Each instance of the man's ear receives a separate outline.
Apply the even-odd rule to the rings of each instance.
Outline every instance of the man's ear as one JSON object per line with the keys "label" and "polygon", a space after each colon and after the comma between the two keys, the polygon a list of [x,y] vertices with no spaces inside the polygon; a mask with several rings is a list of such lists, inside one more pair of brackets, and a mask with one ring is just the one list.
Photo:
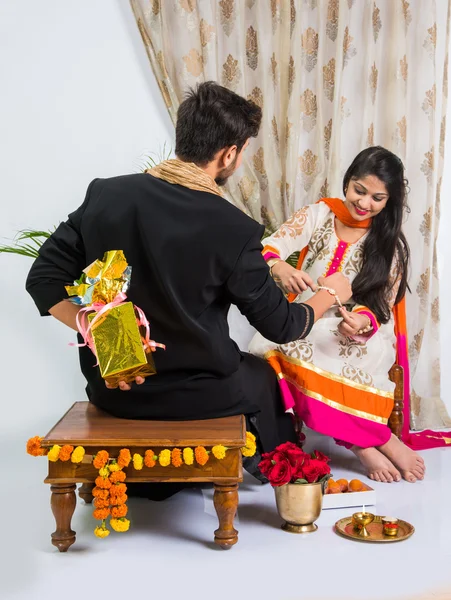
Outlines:
{"label": "man's ear", "polygon": [[237,147],[238,146],[234,145],[224,149],[219,156],[218,165],[219,168],[226,168],[230,166],[234,161],[237,155]]}

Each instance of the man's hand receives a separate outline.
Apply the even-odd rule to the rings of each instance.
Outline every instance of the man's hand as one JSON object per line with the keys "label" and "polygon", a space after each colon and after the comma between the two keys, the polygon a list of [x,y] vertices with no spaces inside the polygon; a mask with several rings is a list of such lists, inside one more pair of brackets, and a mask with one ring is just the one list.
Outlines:
{"label": "man's hand", "polygon": [[[120,381],[115,385],[110,384],[107,380],[105,380],[105,384],[108,389],[115,389],[119,387],[121,391],[129,391],[131,388],[131,384],[124,381]],[[145,382],[145,378],[138,376],[137,376],[134,381],[137,385],[141,385]]]}
{"label": "man's hand", "polygon": [[342,304],[346,303],[352,296],[352,287],[350,282],[348,278],[340,272],[337,272],[327,277],[322,277],[318,279],[318,284],[321,286],[328,287],[334,289],[339,299]]}
{"label": "man's hand", "polygon": [[296,269],[284,261],[281,260],[272,267],[272,272],[274,280],[284,291],[297,294],[300,294],[308,288],[316,292],[316,285],[310,276],[304,272]]}
{"label": "man's hand", "polygon": [[339,333],[347,337],[351,337],[357,335],[360,330],[365,328],[371,323],[368,316],[357,313],[349,312],[344,308],[339,309],[340,313],[343,318],[338,327]]}

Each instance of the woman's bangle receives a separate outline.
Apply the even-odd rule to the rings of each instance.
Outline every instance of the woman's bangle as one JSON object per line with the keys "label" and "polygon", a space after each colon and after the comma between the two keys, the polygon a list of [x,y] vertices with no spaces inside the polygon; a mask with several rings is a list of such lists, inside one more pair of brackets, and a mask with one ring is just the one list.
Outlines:
{"label": "woman's bangle", "polygon": [[358,329],[357,335],[362,335],[370,332],[373,328],[373,326],[370,318],[368,317],[367,316],[368,321],[368,325],[363,328],[359,330]]}
{"label": "woman's bangle", "polygon": [[336,303],[341,309],[343,306],[335,290],[332,288],[324,286],[318,286],[317,289],[319,291],[321,290],[326,291],[335,298]]}

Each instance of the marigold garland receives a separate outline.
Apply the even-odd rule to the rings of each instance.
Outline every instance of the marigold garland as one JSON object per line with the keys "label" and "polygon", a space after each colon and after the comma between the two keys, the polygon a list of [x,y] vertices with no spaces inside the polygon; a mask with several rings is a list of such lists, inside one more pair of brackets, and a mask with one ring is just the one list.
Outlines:
{"label": "marigold garland", "polygon": [[194,460],[194,453],[192,449],[188,447],[183,449],[183,459],[185,463],[185,464],[189,466],[193,464]]}
{"label": "marigold garland", "polygon": [[95,483],[97,487],[108,490],[112,485],[108,478],[99,476],[95,479]]}
{"label": "marigold garland", "polygon": [[102,538],[103,538],[107,537],[110,533],[110,531],[106,528],[104,523],[102,523],[102,524],[99,528],[99,526],[94,529],[94,533],[97,537]]}
{"label": "marigold garland", "polygon": [[77,446],[72,453],[71,460],[72,463],[81,463],[83,460],[85,453],[85,449],[81,446]]}
{"label": "marigold garland", "polygon": [[111,473],[109,479],[111,483],[119,483],[124,482],[126,478],[126,474],[122,471],[119,471]]}
{"label": "marigold garland", "polygon": [[209,458],[208,452],[206,450],[203,446],[199,446],[197,447],[196,447],[194,452],[196,460],[199,465],[204,466],[207,462]]}
{"label": "marigold garland", "polygon": [[49,451],[47,455],[49,461],[53,462],[57,462],[61,448],[62,447],[58,445],[54,445]]}
{"label": "marigold garland", "polygon": [[110,509],[108,508],[97,508],[93,511],[93,515],[95,519],[104,521],[110,514]]}
{"label": "marigold garland", "polygon": [[110,524],[113,529],[117,532],[123,532],[128,531],[130,525],[130,521],[128,519],[122,518],[119,519],[113,518],[110,519]]}
{"label": "marigold garland", "polygon": [[173,466],[177,468],[181,466],[183,464],[182,455],[182,451],[178,448],[174,448],[171,453],[171,461]]}
{"label": "marigold garland", "polygon": [[73,452],[74,448],[72,445],[63,445],[61,449],[59,455],[59,460],[66,462],[70,460],[72,452]]}
{"label": "marigold garland", "polygon": [[45,449],[41,447],[41,443],[43,438],[39,436],[35,436],[35,437],[29,439],[27,443],[27,453],[33,456],[44,456],[46,453],[46,449]]}
{"label": "marigold garland", "polygon": [[155,466],[158,458],[154,453],[153,450],[148,449],[150,450],[146,450],[144,457],[144,463],[146,467],[151,468]]}
{"label": "marigold garland", "polygon": [[127,516],[128,508],[126,504],[122,504],[120,505],[111,507],[111,516],[115,518],[119,518]]}
{"label": "marigold garland", "polygon": [[227,448],[220,444],[219,445],[213,446],[212,449],[212,453],[216,459],[221,460],[226,456],[226,454]]}
{"label": "marigold garland", "polygon": [[95,456],[93,461],[93,465],[96,469],[100,469],[106,465],[108,461],[109,457],[109,456],[108,452],[104,450],[100,450]]}
{"label": "marigold garland", "polygon": [[[101,521],[101,525],[96,527],[94,532],[97,537],[104,538],[108,536],[110,532],[106,525],[106,520],[109,516],[112,529],[119,532],[127,531],[130,526],[130,521],[124,517],[128,514],[127,499],[126,473],[122,469],[128,467],[131,461],[135,470],[142,470],[144,466],[151,469],[158,463],[164,467],[171,465],[178,468],[184,464],[188,466],[194,465],[194,459],[200,466],[204,466],[208,461],[210,452],[218,460],[224,459],[229,448],[221,444],[212,447],[211,451],[202,446],[198,446],[193,451],[191,447],[167,449],[162,449],[157,456],[152,449],[146,450],[144,456],[137,453],[132,456],[129,449],[125,448],[121,449],[117,459],[111,458],[106,450],[99,450],[92,460],[93,465],[99,473],[95,480],[95,486],[92,491],[95,509],[93,513],[93,517]],[[42,456],[47,455],[49,461],[54,462],[60,460],[64,462],[81,463],[85,456],[85,449],[81,446],[74,447],[68,444],[61,446],[56,444],[49,448],[42,448],[42,437],[36,436],[27,441],[27,453],[33,456]],[[256,437],[251,433],[246,431],[246,444],[241,450],[243,456],[253,456],[256,451]]]}
{"label": "marigold garland", "polygon": [[119,455],[117,461],[117,463],[121,468],[128,467],[129,464],[131,460],[131,454],[129,449],[124,448],[120,450]]}
{"label": "marigold garland", "polygon": [[140,454],[136,453],[133,456],[133,466],[135,470],[139,470],[138,471],[143,469],[144,461],[143,457]]}
{"label": "marigold garland", "polygon": [[159,455],[159,459],[160,465],[164,467],[169,465],[171,462],[171,451],[167,449],[165,449],[161,451]]}

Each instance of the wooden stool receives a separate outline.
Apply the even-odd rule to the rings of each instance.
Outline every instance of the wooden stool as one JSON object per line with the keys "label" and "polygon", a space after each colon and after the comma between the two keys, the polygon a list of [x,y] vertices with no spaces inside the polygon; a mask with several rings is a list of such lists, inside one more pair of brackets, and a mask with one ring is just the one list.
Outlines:
{"label": "wooden stool", "polygon": [[157,463],[154,467],[135,471],[132,461],[126,470],[128,482],[212,482],[214,486],[214,504],[220,525],[214,535],[214,542],[226,550],[238,542],[238,533],[234,528],[233,524],[238,505],[238,483],[243,480],[241,448],[246,444],[245,419],[243,415],[199,421],[155,421],[119,419],[104,413],[89,402],[76,402],[41,442],[43,447],[67,444],[84,447],[86,451],[85,461],[78,464],[70,462],[48,462],[49,470],[45,483],[51,484],[51,506],[56,522],[56,530],[52,535],[52,544],[64,553],[76,540],[75,532],[71,528],[71,521],[76,505],[76,483],[83,483],[78,494],[88,503],[92,502],[92,491],[98,472],[92,464],[91,457],[100,450],[107,450],[111,457],[117,457],[120,449],[128,448],[132,455],[136,452],[142,455],[149,447],[157,454],[164,448],[205,446],[209,448],[220,443],[229,448],[224,459],[218,461],[211,453],[207,464],[175,467],[171,465],[164,467]]}

